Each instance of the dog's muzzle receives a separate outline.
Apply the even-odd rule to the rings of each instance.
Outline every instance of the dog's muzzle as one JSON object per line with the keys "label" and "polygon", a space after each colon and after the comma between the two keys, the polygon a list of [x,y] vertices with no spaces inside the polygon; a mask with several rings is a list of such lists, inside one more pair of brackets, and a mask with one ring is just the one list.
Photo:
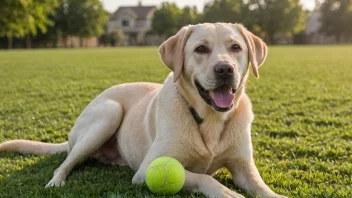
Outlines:
{"label": "dog's muzzle", "polygon": [[218,111],[223,112],[231,110],[233,106],[233,102],[237,88],[235,80],[235,68],[230,63],[226,62],[219,62],[215,65],[214,70],[215,80],[216,84],[215,84],[213,89],[207,90],[198,82],[200,81],[195,80],[195,84],[201,97],[202,97],[204,101],[214,109]]}

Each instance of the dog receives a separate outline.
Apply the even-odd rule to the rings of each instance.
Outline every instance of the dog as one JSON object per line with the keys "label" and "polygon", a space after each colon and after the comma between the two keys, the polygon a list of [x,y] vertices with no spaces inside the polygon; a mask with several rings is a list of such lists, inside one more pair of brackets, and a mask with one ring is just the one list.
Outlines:
{"label": "dog", "polygon": [[285,197],[275,193],[264,183],[255,165],[253,158],[251,138],[251,124],[254,118],[250,100],[245,92],[245,87],[249,74],[250,66],[255,78],[259,77],[258,69],[263,63],[267,55],[267,46],[262,40],[250,32],[242,24],[218,23],[205,23],[186,26],[179,30],[177,34],[167,39],[159,48],[159,54],[163,63],[172,71],[165,80],[163,85],[154,83],[131,83],[118,85],[104,91],[87,106],[76,121],[68,137],[68,142],[57,144],[44,143],[25,140],[12,140],[0,144],[0,151],[13,151],[40,154],[50,154],[67,151],[68,155],[64,161],[54,172],[53,178],[47,183],[46,187],[59,186],[65,185],[66,178],[75,165],[87,158],[91,157],[107,164],[127,165],[136,171],[132,181],[133,185],[145,182],[145,172],[151,161],[160,156],[169,156],[178,160],[185,168],[186,179],[183,189],[192,192],[199,192],[208,197],[243,197],[220,183],[211,176],[218,170],[223,167],[227,168],[232,175],[234,184],[241,188],[267,198]]}

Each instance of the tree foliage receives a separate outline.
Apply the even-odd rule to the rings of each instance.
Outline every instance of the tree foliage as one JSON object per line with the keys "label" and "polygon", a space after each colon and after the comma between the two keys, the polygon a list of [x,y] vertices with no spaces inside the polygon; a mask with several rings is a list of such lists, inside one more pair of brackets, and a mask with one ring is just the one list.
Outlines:
{"label": "tree foliage", "polygon": [[321,23],[320,31],[327,34],[328,35],[332,35],[336,37],[337,42],[341,42],[340,41],[341,36],[349,36],[352,32],[352,1],[350,0],[325,0],[321,5],[319,11],[320,9],[321,15],[322,14],[320,19]]}
{"label": "tree foliage", "polygon": [[161,4],[161,7],[156,10],[158,11],[155,11],[154,16],[152,22],[152,27],[154,32],[161,36],[171,36],[177,32],[180,28],[186,25],[193,24],[200,22],[200,16],[195,6],[191,7],[192,6],[185,6],[185,7],[181,9],[182,8],[177,7],[177,5],[173,3],[168,3],[166,2]]}
{"label": "tree foliage", "polygon": [[36,36],[39,30],[41,34],[39,36],[42,38],[56,38],[60,34],[64,39],[68,36],[76,36],[83,37],[98,36],[103,34],[105,29],[104,29],[108,19],[107,15],[100,1],[98,0],[0,0],[0,35],[9,38],[9,45],[12,37],[21,38],[29,35]]}
{"label": "tree foliage", "polygon": [[77,35],[82,37],[99,36],[103,34],[105,25],[106,24],[108,19],[105,11],[100,1],[98,0],[78,0],[80,1],[74,0],[81,3],[81,5],[77,6],[77,10],[76,12],[80,14],[82,18],[82,21],[81,21],[79,30],[77,31]]}
{"label": "tree foliage", "polygon": [[152,22],[152,27],[155,32],[159,35],[164,36],[170,36],[176,33],[178,29],[179,25],[179,17],[181,13],[180,7],[179,9],[176,4],[172,3],[170,3],[164,2],[166,3],[162,3],[160,8],[156,11],[155,11]]}
{"label": "tree foliage", "polygon": [[121,45],[124,39],[124,35],[123,31],[119,30],[121,29],[115,28],[114,30],[109,33],[110,38],[111,40],[110,39],[110,44],[113,46]]}
{"label": "tree foliage", "polygon": [[241,7],[242,1],[224,0],[215,0],[207,3],[204,8],[204,12],[203,21],[206,22],[233,22],[240,21],[241,16],[240,15],[241,11]]}
{"label": "tree foliage", "polygon": [[123,31],[121,29],[117,28],[114,28],[110,33],[106,32],[102,35],[101,36],[99,39],[100,44],[104,45],[104,46],[108,45],[112,46],[116,46],[123,45],[123,41],[125,37]]}
{"label": "tree foliage", "polygon": [[213,0],[206,4],[202,15],[198,14],[195,8],[187,7],[180,9],[174,4],[167,3],[163,3],[161,7],[155,12],[153,22],[153,30],[160,35],[172,36],[180,27],[188,24],[192,24],[198,22],[227,22],[236,23],[240,22],[270,43],[275,43],[275,35],[291,36],[302,31],[305,27],[306,23],[306,14],[298,0],[241,0],[237,1],[229,0]]}
{"label": "tree foliage", "polygon": [[246,18],[253,19],[249,21],[246,21],[251,29],[258,34],[261,34],[269,43],[274,44],[275,42],[274,36],[277,34],[288,36],[292,36],[293,34],[301,32],[305,28],[306,24],[306,14],[298,0],[249,0],[245,5],[247,12]]}
{"label": "tree foliage", "polygon": [[8,38],[9,42],[9,48],[11,48],[12,37],[18,38],[22,38],[27,35],[36,35],[38,32],[38,30],[43,33],[47,32],[47,27],[53,24],[51,20],[49,19],[49,15],[54,13],[54,9],[58,4],[57,0],[0,0],[0,36],[4,36]]}
{"label": "tree foliage", "polygon": [[186,25],[193,24],[199,22],[199,15],[195,6],[191,7],[190,6],[186,6],[181,10],[181,14],[179,15],[178,24],[179,28],[180,28]]}
{"label": "tree foliage", "polygon": [[95,36],[101,36],[104,32],[105,25],[107,21],[107,15],[101,4],[99,0],[60,0],[60,6],[56,10],[56,16],[54,17],[55,27],[56,31],[64,37],[69,35],[74,36],[86,37]]}

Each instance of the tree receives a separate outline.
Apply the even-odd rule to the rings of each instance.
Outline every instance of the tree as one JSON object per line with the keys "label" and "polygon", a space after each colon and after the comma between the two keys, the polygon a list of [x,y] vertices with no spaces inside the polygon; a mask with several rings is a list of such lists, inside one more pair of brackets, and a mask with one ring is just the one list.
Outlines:
{"label": "tree", "polygon": [[249,22],[250,24],[249,28],[253,30],[256,33],[264,37],[267,42],[271,44],[275,44],[274,36],[277,34],[281,34],[287,36],[292,36],[293,34],[301,32],[305,28],[306,24],[306,14],[298,0],[247,0],[245,6],[247,15],[245,18],[255,19],[253,21]]}
{"label": "tree", "polygon": [[67,47],[67,40],[68,36],[77,36],[81,37],[99,36],[103,34],[104,32],[105,25],[107,21],[107,13],[105,12],[101,3],[99,0],[60,0],[60,6],[57,7],[55,16],[53,19],[55,24],[54,31],[57,35],[62,37],[64,42],[65,47]]}
{"label": "tree", "polygon": [[118,28],[114,28],[110,33],[106,32],[99,38],[99,44],[105,46],[109,45],[112,46],[118,46],[123,44],[124,36],[124,34],[122,30]]}
{"label": "tree", "polygon": [[[12,38],[22,38],[26,36],[29,38],[30,35],[36,35],[39,29],[44,34],[47,30],[47,26],[52,25],[52,21],[49,19],[49,15],[54,13],[54,9],[58,4],[57,0],[14,0],[1,0],[0,5],[0,36],[7,37],[8,41],[8,49],[12,48]],[[27,47],[29,47],[29,39],[27,39]]]}
{"label": "tree", "polygon": [[181,12],[181,10],[173,3],[168,3],[164,2],[166,3],[162,3],[161,7],[156,11],[155,11],[152,22],[152,27],[153,29],[158,35],[163,36],[171,36],[176,33],[179,27],[179,19]]}
{"label": "tree", "polygon": [[203,21],[206,22],[232,22],[232,23],[240,21],[241,17],[240,12],[241,14],[241,7],[242,1],[224,0],[215,0],[206,4],[204,8],[204,12]]}
{"label": "tree", "polygon": [[78,25],[78,30],[76,35],[80,37],[84,37],[99,36],[103,34],[104,32],[105,25],[108,20],[107,14],[106,13],[100,1],[98,0],[80,0],[81,6],[78,7],[77,12],[78,13],[79,13],[82,18],[82,20],[79,26]]}
{"label": "tree", "polygon": [[185,6],[181,11],[181,13],[179,17],[178,27],[180,28],[186,25],[193,24],[199,22],[199,15],[195,6],[193,7]]}
{"label": "tree", "polygon": [[111,46],[114,46],[121,45],[123,41],[124,37],[124,33],[120,29],[116,28],[109,33],[110,41]]}
{"label": "tree", "polygon": [[350,0],[325,0],[321,5],[320,7],[321,17],[320,19],[321,23],[320,31],[327,34],[327,35],[331,35],[335,36],[337,42],[340,43],[342,35],[343,36],[349,36],[352,32],[352,1]]}

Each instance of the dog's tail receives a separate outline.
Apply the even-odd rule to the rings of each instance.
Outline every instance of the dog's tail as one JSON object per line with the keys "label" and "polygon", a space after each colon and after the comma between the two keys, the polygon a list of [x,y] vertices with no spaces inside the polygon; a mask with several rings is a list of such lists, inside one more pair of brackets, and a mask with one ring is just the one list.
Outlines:
{"label": "dog's tail", "polygon": [[60,143],[59,144],[47,143],[40,142],[27,140],[11,140],[0,144],[0,151],[9,151],[26,153],[41,154],[52,154],[62,152],[68,152],[69,147],[68,142]]}

